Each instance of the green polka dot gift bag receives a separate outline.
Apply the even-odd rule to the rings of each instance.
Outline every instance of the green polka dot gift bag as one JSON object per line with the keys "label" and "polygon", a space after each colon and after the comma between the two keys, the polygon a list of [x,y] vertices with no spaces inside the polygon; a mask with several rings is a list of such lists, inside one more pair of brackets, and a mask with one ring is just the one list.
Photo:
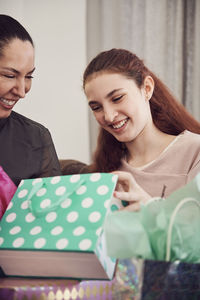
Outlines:
{"label": "green polka dot gift bag", "polygon": [[3,273],[7,276],[32,277],[72,278],[85,279],[112,279],[114,273],[116,261],[107,256],[104,235],[102,228],[105,218],[111,208],[110,204],[117,179],[117,175],[106,173],[93,173],[89,174],[80,174],[22,180],[0,223],[0,265]]}

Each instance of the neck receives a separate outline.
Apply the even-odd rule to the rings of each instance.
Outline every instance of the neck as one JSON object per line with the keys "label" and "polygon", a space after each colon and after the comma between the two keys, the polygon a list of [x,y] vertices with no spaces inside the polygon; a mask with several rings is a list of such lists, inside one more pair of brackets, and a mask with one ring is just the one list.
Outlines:
{"label": "neck", "polygon": [[156,128],[154,124],[153,123],[150,129],[146,128],[132,141],[128,143],[126,143],[126,146],[128,150],[128,154],[127,161],[128,163],[135,167],[139,167],[144,165],[152,161],[158,157],[170,143],[174,140],[175,136],[169,135],[165,133],[162,132]]}

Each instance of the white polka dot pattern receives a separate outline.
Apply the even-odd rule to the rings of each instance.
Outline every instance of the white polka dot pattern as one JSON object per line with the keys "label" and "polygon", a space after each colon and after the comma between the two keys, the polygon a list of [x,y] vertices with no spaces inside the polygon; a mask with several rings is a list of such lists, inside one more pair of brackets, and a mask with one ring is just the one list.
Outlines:
{"label": "white polka dot pattern", "polygon": [[42,188],[35,194],[39,197],[43,196],[46,192],[47,191],[46,188]]}
{"label": "white polka dot pattern", "polygon": [[23,198],[28,194],[28,190],[25,189],[21,190],[18,194],[18,198]]}
{"label": "white polka dot pattern", "polygon": [[50,206],[51,204],[51,200],[49,199],[45,199],[41,201],[40,206],[41,208],[45,208]]}
{"label": "white polka dot pattern", "polygon": [[42,230],[43,229],[39,226],[37,226],[33,227],[30,231],[31,236],[32,235],[36,235],[40,233]]}
{"label": "white polka dot pattern", "polygon": [[82,240],[79,244],[79,246],[80,250],[84,250],[84,251],[89,249],[91,245],[91,240],[89,239],[86,239]]}
{"label": "white polka dot pattern", "polygon": [[21,237],[16,239],[13,241],[13,246],[14,248],[18,248],[22,246],[24,243],[24,238]]}
{"label": "white polka dot pattern", "polygon": [[72,204],[72,200],[69,198],[65,200],[61,203],[61,207],[63,208],[67,208]]}
{"label": "white polka dot pattern", "polygon": [[12,213],[8,215],[6,219],[6,220],[8,223],[12,223],[16,218],[16,213]]}
{"label": "white polka dot pattern", "polygon": [[50,182],[52,183],[50,184],[55,184],[59,183],[61,179],[60,176],[56,176],[52,178]]}
{"label": "white polka dot pattern", "polygon": [[28,213],[25,217],[26,222],[29,223],[33,222],[35,219],[35,218],[32,213]]}
{"label": "white polka dot pattern", "polygon": [[85,193],[87,189],[86,186],[83,185],[76,191],[77,195],[81,195]]}
{"label": "white polka dot pattern", "polygon": [[38,179],[33,179],[32,184],[33,186],[38,183],[41,183],[42,182],[42,178],[36,178]]}
{"label": "white polka dot pattern", "polygon": [[105,173],[95,173],[91,174],[85,174],[58,176],[52,177],[22,180],[16,193],[1,221],[0,240],[0,246],[7,249],[11,248],[26,249],[58,250],[81,251],[91,251],[95,249],[97,240],[102,231],[102,226],[117,179],[116,175]]}
{"label": "white polka dot pattern", "polygon": [[54,222],[57,216],[56,212],[52,212],[48,213],[46,217],[46,221],[49,223]]}
{"label": "white polka dot pattern", "polygon": [[29,201],[27,200],[23,202],[21,206],[22,209],[27,209],[29,205]]}
{"label": "white polka dot pattern", "polygon": [[86,198],[81,202],[83,203],[81,203],[83,208],[89,208],[93,203],[93,199],[89,197],[87,198]]}
{"label": "white polka dot pattern", "polygon": [[61,226],[57,226],[51,230],[51,234],[54,235],[58,235],[62,233],[63,232],[63,228]]}
{"label": "white polka dot pattern", "polygon": [[92,212],[89,216],[89,217],[90,222],[94,223],[92,222],[98,222],[101,217],[101,214],[98,212]]}
{"label": "white polka dot pattern", "polygon": [[12,228],[11,228],[9,232],[10,232],[10,234],[14,235],[19,233],[21,231],[21,227],[20,226],[16,226]]}
{"label": "white polka dot pattern", "polygon": [[38,249],[43,248],[44,244],[45,246],[46,240],[45,238],[38,238],[34,243],[35,248]]}
{"label": "white polka dot pattern", "polygon": [[73,232],[74,235],[77,236],[81,235],[85,232],[85,228],[82,226],[78,226],[80,227],[75,228]]}
{"label": "white polka dot pattern", "polygon": [[11,209],[13,205],[13,202],[10,202],[7,208],[7,210]]}
{"label": "white polka dot pattern", "polygon": [[62,249],[66,248],[68,244],[68,240],[66,239],[62,239],[58,240],[56,244],[56,248],[61,250]]}
{"label": "white polka dot pattern", "polygon": [[59,196],[64,194],[66,190],[67,189],[63,186],[59,187],[56,189],[56,190],[55,194]]}
{"label": "white polka dot pattern", "polygon": [[101,174],[99,173],[95,173],[90,176],[90,180],[93,182],[95,182],[99,180],[100,180],[101,176]]}
{"label": "white polka dot pattern", "polygon": [[78,213],[74,211],[72,212],[70,212],[67,216],[67,220],[70,224],[71,223],[75,222],[78,218]]}
{"label": "white polka dot pattern", "polygon": [[4,238],[0,237],[0,246],[3,244],[4,240]]}
{"label": "white polka dot pattern", "polygon": [[70,182],[73,183],[78,182],[80,179],[80,175],[72,175],[70,179]]}

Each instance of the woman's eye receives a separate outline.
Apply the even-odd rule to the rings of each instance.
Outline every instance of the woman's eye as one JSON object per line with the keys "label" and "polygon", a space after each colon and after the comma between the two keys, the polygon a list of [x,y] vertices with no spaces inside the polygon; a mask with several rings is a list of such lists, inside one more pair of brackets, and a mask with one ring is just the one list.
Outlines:
{"label": "woman's eye", "polygon": [[7,78],[11,78],[11,79],[16,77],[13,75],[3,75]]}
{"label": "woman's eye", "polygon": [[113,98],[113,100],[111,101],[116,102],[122,99],[123,96],[121,94],[121,96]]}
{"label": "woman's eye", "polygon": [[32,79],[35,78],[31,75],[28,75],[27,74],[26,79]]}

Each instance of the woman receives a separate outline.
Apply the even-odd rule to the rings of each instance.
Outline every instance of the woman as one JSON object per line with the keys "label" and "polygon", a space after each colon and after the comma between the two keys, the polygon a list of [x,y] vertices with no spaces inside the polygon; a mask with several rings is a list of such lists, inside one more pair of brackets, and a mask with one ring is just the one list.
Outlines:
{"label": "woman", "polygon": [[118,170],[119,180],[118,191],[114,192],[116,197],[130,202],[126,209],[131,210],[138,210],[141,203],[146,203],[150,197],[167,196],[193,178],[200,169],[200,125],[171,94],[167,88],[156,75],[152,73],[136,55],[124,49],[113,49],[102,52],[91,61],[84,72],[83,81],[83,87],[89,104],[100,127],[97,147],[94,157],[94,161],[91,167],[91,171],[109,172]]}
{"label": "woman", "polygon": [[33,42],[29,34],[21,24],[10,16],[4,15],[0,15],[0,165],[17,186],[22,179],[31,178],[52,176],[61,174],[60,167],[58,159],[51,136],[47,128],[38,123],[27,118],[13,111],[13,109],[17,102],[27,94],[31,90],[32,76],[35,68],[34,61],[34,47]]}

